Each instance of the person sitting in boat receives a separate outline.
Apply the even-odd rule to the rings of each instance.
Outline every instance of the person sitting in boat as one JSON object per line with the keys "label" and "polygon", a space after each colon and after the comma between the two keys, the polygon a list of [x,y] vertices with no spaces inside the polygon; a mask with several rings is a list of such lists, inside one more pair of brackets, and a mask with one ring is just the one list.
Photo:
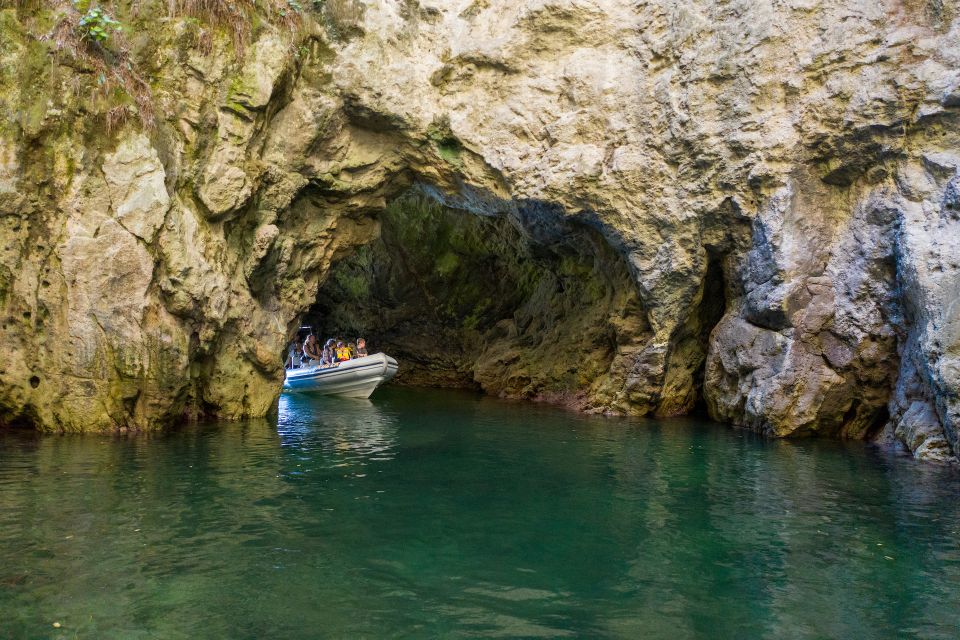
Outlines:
{"label": "person sitting in boat", "polygon": [[356,346],[356,357],[364,357],[368,355],[365,339],[361,337],[357,339]]}
{"label": "person sitting in boat", "polygon": [[311,333],[308,336],[303,347],[304,358],[309,360],[309,366],[313,366],[319,364],[321,359],[321,354],[319,346],[317,342],[316,336]]}
{"label": "person sitting in boat", "polygon": [[321,366],[328,367],[335,365],[336,363],[335,351],[331,345],[331,341],[328,339],[323,348],[321,358]]}
{"label": "person sitting in boat", "polygon": [[302,363],[302,358],[303,354],[301,346],[298,341],[294,340],[290,345],[288,352],[288,357],[284,366],[288,369],[299,368]]}
{"label": "person sitting in boat", "polygon": [[347,346],[348,351],[351,359],[357,358],[357,348],[356,343],[350,342]]}
{"label": "person sitting in boat", "polygon": [[343,341],[339,341],[337,344],[336,353],[336,357],[338,362],[349,361],[351,356],[347,347]]}
{"label": "person sitting in boat", "polygon": [[322,355],[322,361],[325,366],[332,366],[336,364],[336,346],[333,339],[329,339],[323,344]]}

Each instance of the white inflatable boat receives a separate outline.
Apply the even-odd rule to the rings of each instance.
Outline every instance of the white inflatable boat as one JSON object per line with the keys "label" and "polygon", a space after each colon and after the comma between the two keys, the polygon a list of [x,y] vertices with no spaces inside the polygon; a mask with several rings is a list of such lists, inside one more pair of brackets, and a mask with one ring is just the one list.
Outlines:
{"label": "white inflatable boat", "polygon": [[357,398],[368,398],[378,386],[394,377],[398,369],[397,360],[382,353],[378,353],[371,355],[357,358],[328,367],[310,366],[287,370],[283,390],[290,392],[308,392]]}

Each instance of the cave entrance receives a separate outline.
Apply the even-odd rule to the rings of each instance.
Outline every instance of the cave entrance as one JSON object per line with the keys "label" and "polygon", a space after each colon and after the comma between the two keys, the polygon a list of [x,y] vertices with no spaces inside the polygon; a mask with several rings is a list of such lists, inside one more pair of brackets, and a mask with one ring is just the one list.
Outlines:
{"label": "cave entrance", "polygon": [[383,351],[400,361],[399,384],[479,389],[500,396],[547,399],[588,408],[617,409],[623,376],[621,371],[649,330],[634,282],[624,260],[590,227],[548,211],[532,210],[517,216],[483,216],[445,207],[416,190],[393,201],[382,213],[380,237],[333,265],[302,323],[315,328],[319,338],[338,337],[351,341],[364,336],[371,353]]}

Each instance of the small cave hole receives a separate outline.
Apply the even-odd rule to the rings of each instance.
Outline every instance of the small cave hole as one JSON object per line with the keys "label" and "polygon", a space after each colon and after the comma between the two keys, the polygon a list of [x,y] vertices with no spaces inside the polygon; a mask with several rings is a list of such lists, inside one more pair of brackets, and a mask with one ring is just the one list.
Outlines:
{"label": "small cave hole", "polygon": [[130,396],[123,398],[122,402],[126,413],[129,416],[134,416],[136,413],[136,406],[141,394],[139,390],[136,393]]}
{"label": "small cave hole", "polygon": [[31,387],[35,389],[39,387],[41,381],[39,377],[36,375],[34,375],[29,378],[29,383]]}
{"label": "small cave hole", "polygon": [[841,426],[846,426],[851,424],[857,417],[860,405],[860,403],[858,400],[854,400],[850,406],[844,414],[841,420]]}
{"label": "small cave hole", "polygon": [[726,313],[727,307],[726,283],[723,266],[723,255],[708,250],[708,261],[703,283],[703,293],[700,304],[696,313],[696,338],[702,360],[694,376],[694,383],[696,387],[696,400],[691,413],[698,416],[707,416],[708,412],[704,393],[706,362],[711,335],[714,329]]}
{"label": "small cave hole", "polygon": [[879,436],[890,420],[890,413],[887,405],[883,404],[875,410],[872,416],[867,430],[864,435],[865,439],[871,440]]}

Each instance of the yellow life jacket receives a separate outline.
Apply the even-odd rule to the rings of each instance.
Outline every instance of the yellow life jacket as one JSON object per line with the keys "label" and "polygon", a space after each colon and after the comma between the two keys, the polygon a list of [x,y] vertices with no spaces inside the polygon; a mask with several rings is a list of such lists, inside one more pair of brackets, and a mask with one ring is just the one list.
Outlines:
{"label": "yellow life jacket", "polygon": [[337,348],[336,352],[338,360],[349,360],[350,356],[349,349],[345,347]]}

